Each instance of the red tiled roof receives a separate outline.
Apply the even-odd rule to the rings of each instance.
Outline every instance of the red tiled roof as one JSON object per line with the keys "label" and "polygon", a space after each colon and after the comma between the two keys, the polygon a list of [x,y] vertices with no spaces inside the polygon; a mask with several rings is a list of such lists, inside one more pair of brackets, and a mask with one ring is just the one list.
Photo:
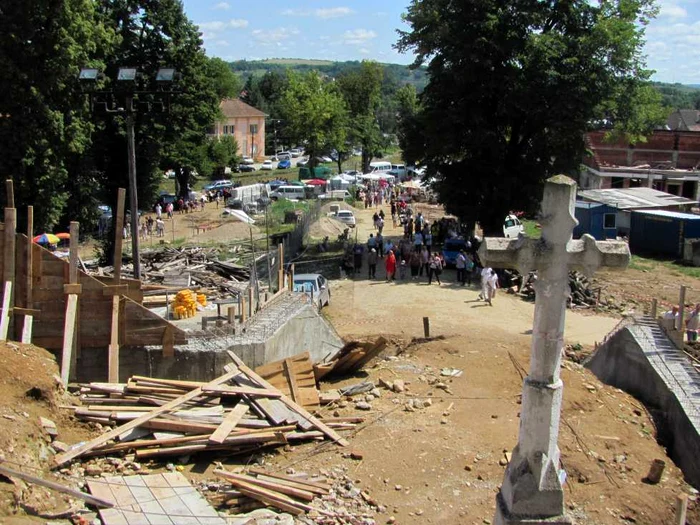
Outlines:
{"label": "red tiled roof", "polygon": [[266,117],[267,115],[263,112],[245,103],[239,99],[224,99],[220,104],[220,108],[223,115],[227,118],[252,117]]}

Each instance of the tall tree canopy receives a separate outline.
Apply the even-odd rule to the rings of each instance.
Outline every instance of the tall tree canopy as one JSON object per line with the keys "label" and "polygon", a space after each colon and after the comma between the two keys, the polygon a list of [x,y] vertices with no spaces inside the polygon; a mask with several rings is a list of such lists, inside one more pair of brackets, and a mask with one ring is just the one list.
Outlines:
{"label": "tall tree canopy", "polygon": [[349,110],[349,138],[353,145],[360,145],[362,149],[362,172],[368,172],[371,159],[380,154],[387,144],[379,125],[378,114],[381,98],[381,91],[384,74],[383,66],[374,61],[363,61],[357,69],[349,70],[338,77],[337,83]]}
{"label": "tall tree canopy", "polygon": [[284,121],[286,133],[292,142],[305,145],[305,151],[309,156],[309,166],[312,170],[317,163],[315,157],[334,149],[341,149],[346,142],[347,110],[343,98],[338,91],[334,83],[324,81],[316,71],[303,74],[291,72],[288,75],[288,85],[279,102],[281,116]]}
{"label": "tall tree canopy", "polygon": [[625,122],[624,132],[640,132],[650,121],[629,104],[651,102],[648,96],[622,95],[622,85],[628,94],[643,91],[650,72],[646,70],[642,53],[644,26],[655,13],[654,0],[612,0],[590,1],[494,0],[413,0],[403,18],[411,30],[401,32],[396,48],[416,53],[415,67],[428,62],[430,81],[420,98],[421,108],[410,125],[421,131],[410,146],[427,165],[427,173],[446,208],[466,222],[479,221],[486,235],[502,235],[502,220],[510,209],[535,211],[544,179],[554,174],[575,172],[584,150],[583,133],[597,119],[608,118],[617,124]]}
{"label": "tall tree canopy", "polygon": [[112,37],[96,15],[94,2],[89,0],[40,1],[4,0],[0,6],[0,94],[0,172],[14,180],[17,207],[35,204],[34,218],[36,229],[49,231],[57,224],[71,197],[69,182],[69,166],[77,164],[89,145],[90,123],[84,96],[80,92],[77,78],[78,68],[89,63],[99,64]]}

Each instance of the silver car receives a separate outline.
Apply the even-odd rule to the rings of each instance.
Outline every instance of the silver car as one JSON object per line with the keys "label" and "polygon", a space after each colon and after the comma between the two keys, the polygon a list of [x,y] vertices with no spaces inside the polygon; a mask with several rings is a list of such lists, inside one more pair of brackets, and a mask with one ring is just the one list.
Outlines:
{"label": "silver car", "polygon": [[298,274],[294,276],[294,282],[293,291],[300,292],[309,295],[313,303],[317,305],[319,309],[330,304],[331,294],[327,279],[320,274]]}

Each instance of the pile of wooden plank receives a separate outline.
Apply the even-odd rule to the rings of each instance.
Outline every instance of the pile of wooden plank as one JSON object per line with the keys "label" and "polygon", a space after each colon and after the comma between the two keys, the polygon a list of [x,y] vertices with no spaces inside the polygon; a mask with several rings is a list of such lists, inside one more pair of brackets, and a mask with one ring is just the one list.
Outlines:
{"label": "pile of wooden plank", "polygon": [[285,444],[291,441],[329,439],[345,447],[349,443],[335,431],[354,428],[355,422],[341,418],[321,419],[314,416],[247,366],[233,353],[228,352],[234,362],[225,367],[227,373],[208,383],[172,380],[134,376],[126,384],[92,383],[81,389],[81,400],[84,406],[75,407],[75,415],[80,419],[115,426],[111,431],[54,457],[56,464],[61,465],[81,456],[107,455],[134,451],[138,459],[191,454],[206,451],[222,451],[228,454],[245,453],[263,446]]}
{"label": "pile of wooden plank", "polygon": [[[599,305],[600,301],[601,287],[593,288],[590,281],[581,273],[577,271],[570,271],[569,276],[570,297],[567,306],[569,307],[586,308]],[[531,272],[526,278],[524,283],[520,288],[520,295],[531,300],[535,300],[535,283],[537,279],[537,272]]]}
{"label": "pile of wooden plank", "polygon": [[302,406],[309,410],[314,410],[320,407],[320,400],[315,378],[313,365],[309,351],[288,358],[256,367],[256,372],[276,388]]}
{"label": "pile of wooden plank", "polygon": [[355,341],[348,343],[335,354],[329,361],[314,365],[314,371],[317,382],[327,376],[347,375],[359,370],[376,357],[386,348],[388,342],[385,338],[379,337],[376,341],[364,343]]}
{"label": "pile of wooden plank", "polygon": [[314,499],[329,494],[332,487],[324,482],[316,480],[311,480],[269,472],[259,469],[251,469],[246,473],[238,474],[221,469],[215,469],[214,474],[226,480],[232,485],[233,489],[225,492],[221,501],[222,505],[235,508],[239,511],[248,511],[259,506],[270,506],[293,515],[299,515],[313,511],[319,514],[334,514],[310,504]]}

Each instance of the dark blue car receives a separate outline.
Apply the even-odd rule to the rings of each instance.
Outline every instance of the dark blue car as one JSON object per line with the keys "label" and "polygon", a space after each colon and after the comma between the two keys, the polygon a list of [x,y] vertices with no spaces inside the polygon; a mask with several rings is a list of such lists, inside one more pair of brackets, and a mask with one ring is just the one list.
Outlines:
{"label": "dark blue car", "polygon": [[443,249],[443,256],[446,266],[454,266],[456,263],[456,259],[460,251],[467,249],[467,240],[460,238],[456,238],[454,239],[447,239],[444,244]]}
{"label": "dark blue car", "polygon": [[285,159],[278,162],[277,169],[290,169],[291,167],[291,161],[287,159]]}

